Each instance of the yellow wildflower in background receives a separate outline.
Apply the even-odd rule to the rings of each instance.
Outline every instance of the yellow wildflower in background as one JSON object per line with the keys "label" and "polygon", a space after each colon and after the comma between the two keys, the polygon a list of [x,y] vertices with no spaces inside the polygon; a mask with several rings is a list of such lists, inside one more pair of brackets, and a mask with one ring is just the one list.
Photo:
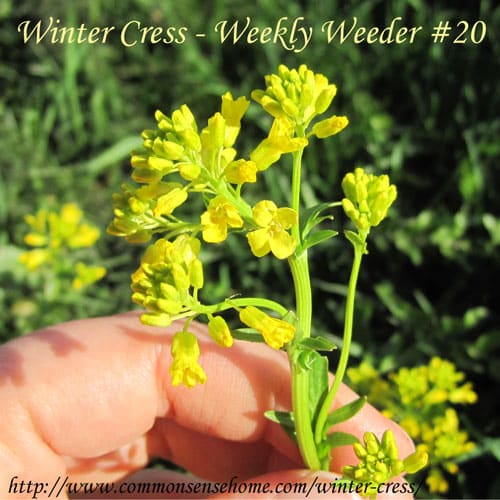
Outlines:
{"label": "yellow wildflower in background", "polygon": [[298,223],[298,216],[296,211],[291,208],[286,207],[278,208],[271,200],[263,200],[255,205],[252,212],[255,223],[261,228],[252,231],[247,234],[248,241],[252,252],[255,256],[260,257],[272,252],[275,257],[282,259],[289,257],[295,250],[297,243],[295,239],[287,231]]}
{"label": "yellow wildflower in background", "polygon": [[458,370],[454,364],[435,355],[427,365],[422,365],[410,368],[402,367],[397,372],[389,373],[385,378],[373,367],[365,362],[356,368],[349,369],[348,374],[352,388],[361,394],[367,395],[370,402],[383,411],[385,415],[397,421],[415,441],[417,449],[428,454],[430,469],[425,482],[432,493],[446,493],[449,487],[443,470],[451,474],[456,474],[458,470],[457,460],[474,449],[474,443],[470,441],[467,433],[461,429],[457,412],[449,403],[471,404],[478,400],[470,382],[463,383],[466,375]]}
{"label": "yellow wildflower in background", "polygon": [[203,285],[203,268],[198,256],[200,249],[200,242],[195,238],[185,235],[180,235],[173,241],[159,239],[147,249],[141,261],[141,265],[132,275],[132,300],[149,311],[141,316],[143,323],[159,326],[167,326],[171,324],[173,316],[190,311],[190,306],[196,302],[196,293]]}
{"label": "yellow wildflower in background", "polygon": [[25,216],[26,223],[31,227],[32,231],[26,235],[24,239],[26,244],[30,246],[56,248],[66,247],[73,248],[91,247],[98,239],[100,235],[99,229],[92,225],[83,222],[83,212],[75,203],[69,203],[62,206],[59,213],[54,212],[43,209],[39,210],[34,216],[30,214]]}
{"label": "yellow wildflower in background", "polygon": [[29,271],[45,270],[52,273],[51,280],[64,282],[69,279],[74,290],[79,290],[94,283],[106,275],[106,269],[101,266],[91,266],[75,258],[81,258],[80,249],[92,247],[101,235],[97,227],[84,221],[83,211],[74,203],[67,203],[62,206],[58,212],[45,209],[40,209],[34,214],[25,215],[25,220],[31,230],[24,238],[25,243],[30,246],[37,247],[32,250],[20,253],[19,260]]}
{"label": "yellow wildflower in background", "polygon": [[89,266],[82,262],[77,262],[75,268],[76,273],[76,277],[73,279],[72,286],[76,291],[84,287],[92,284],[104,277],[106,273],[106,269],[101,266]]}

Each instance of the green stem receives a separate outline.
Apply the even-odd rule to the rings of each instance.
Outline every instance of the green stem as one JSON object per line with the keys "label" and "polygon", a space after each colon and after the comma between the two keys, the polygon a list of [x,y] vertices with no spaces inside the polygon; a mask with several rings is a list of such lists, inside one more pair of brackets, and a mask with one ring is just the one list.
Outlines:
{"label": "green stem", "polygon": [[[189,311],[190,314],[203,314],[207,315],[228,310],[233,308],[244,307],[252,305],[258,307],[268,309],[275,312],[282,317],[283,317],[289,312],[284,306],[275,301],[258,297],[247,297],[243,298],[239,298],[227,299],[219,303],[212,305],[192,304],[192,311]],[[178,315],[174,318],[177,319]]]}
{"label": "green stem", "polygon": [[[306,466],[314,471],[320,469],[320,462],[316,448],[311,422],[311,417],[309,407],[309,372],[299,368],[293,360],[293,343],[288,351],[291,366],[292,388],[292,408],[294,417],[297,442]],[[298,256],[297,252],[288,259],[294,283],[296,302],[296,312],[298,320],[298,329],[296,340],[310,337],[311,333],[312,307],[312,296],[307,251],[303,251]],[[300,221],[301,172],[303,148],[293,153],[292,191],[291,206],[297,213]],[[300,233],[299,224],[292,228],[292,235],[300,245]],[[299,137],[304,137],[304,128],[297,126],[296,132]]]}
{"label": "green stem", "polygon": [[316,424],[315,433],[315,443],[321,443],[326,431],[325,427],[328,415],[346,371],[352,337],[354,310],[354,306],[357,283],[362,257],[365,252],[365,247],[364,243],[365,237],[363,243],[354,245],[354,257],[348,287],[348,291],[346,303],[342,350],[335,374],[333,383],[321,407]]}
{"label": "green stem", "polygon": [[[320,469],[320,462],[317,452],[311,422],[311,417],[309,407],[309,372],[298,367],[293,361],[293,343],[288,350],[291,365],[292,387],[292,404],[297,441],[304,461],[308,468],[315,470]],[[296,308],[299,326],[297,340],[310,337],[311,333],[312,302],[309,270],[308,268],[307,251],[303,251],[299,256],[293,255],[289,260],[295,287],[296,299]]]}

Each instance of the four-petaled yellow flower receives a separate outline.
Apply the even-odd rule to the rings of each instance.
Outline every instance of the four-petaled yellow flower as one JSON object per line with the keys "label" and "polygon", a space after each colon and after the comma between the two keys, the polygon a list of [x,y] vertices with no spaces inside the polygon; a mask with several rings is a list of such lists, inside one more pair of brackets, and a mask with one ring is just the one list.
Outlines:
{"label": "four-petaled yellow flower", "polygon": [[298,223],[298,216],[296,211],[291,208],[285,207],[278,208],[271,200],[264,200],[257,203],[253,209],[253,217],[255,222],[260,228],[248,233],[247,238],[253,254],[258,257],[262,257],[270,252],[279,259],[283,259],[289,257],[295,250],[297,243],[294,237],[289,234],[287,230],[294,226]]}
{"label": "four-petaled yellow flower", "polygon": [[266,343],[271,347],[275,349],[279,349],[292,340],[295,334],[296,328],[291,324],[284,320],[272,317],[262,311],[256,307],[252,306],[248,306],[240,311],[239,315],[241,322],[261,333]]}
{"label": "four-petaled yellow flower", "polygon": [[227,237],[228,227],[239,228],[243,227],[243,220],[234,206],[226,199],[222,196],[217,196],[210,201],[208,208],[201,216],[202,232],[203,238],[206,242],[213,243],[218,243],[224,241]]}
{"label": "four-petaled yellow flower", "polygon": [[203,369],[198,363],[198,359],[200,355],[200,351],[197,339],[195,335],[186,331],[176,332],[173,338],[171,349],[171,354],[173,358],[170,368],[170,372],[173,386],[177,386],[182,383],[189,388],[193,387],[197,384],[203,384],[206,380],[206,375]]}

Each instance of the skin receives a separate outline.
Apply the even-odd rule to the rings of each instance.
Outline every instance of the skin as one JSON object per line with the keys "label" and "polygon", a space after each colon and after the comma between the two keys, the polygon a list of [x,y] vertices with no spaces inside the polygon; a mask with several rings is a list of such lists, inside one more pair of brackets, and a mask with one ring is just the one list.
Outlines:
{"label": "skin", "polygon": [[[212,481],[228,481],[236,475],[238,481],[298,482],[333,481],[344,465],[358,462],[350,447],[337,448],[331,466],[332,473],[307,471],[295,446],[279,427],[263,417],[267,409],[288,410],[291,404],[289,391],[290,375],[286,355],[261,344],[238,342],[230,349],[219,348],[209,337],[203,325],[193,323],[189,329],[198,336],[201,350],[200,362],[207,374],[207,382],[192,389],[171,386],[169,371],[171,338],[183,325],[174,323],[168,330],[141,325],[138,313],[126,313],[110,317],[74,321],[50,327],[13,340],[0,347],[0,496],[4,498],[14,475],[17,481],[42,481],[51,485],[59,478],[69,477],[69,481],[193,481],[193,477],[163,470],[142,470],[153,457],[165,458],[190,471],[196,478]],[[347,431],[361,437],[367,429],[380,436],[389,427],[395,434],[402,459],[414,451],[413,443],[402,429],[366,404],[361,412],[347,423],[336,426],[335,430]],[[357,395],[343,385],[334,407],[355,399]],[[398,499],[412,496],[398,493]],[[265,498],[280,498],[266,493]],[[13,498],[23,498],[18,492]],[[222,495],[216,498],[235,498]],[[359,498],[354,494],[345,497]]]}

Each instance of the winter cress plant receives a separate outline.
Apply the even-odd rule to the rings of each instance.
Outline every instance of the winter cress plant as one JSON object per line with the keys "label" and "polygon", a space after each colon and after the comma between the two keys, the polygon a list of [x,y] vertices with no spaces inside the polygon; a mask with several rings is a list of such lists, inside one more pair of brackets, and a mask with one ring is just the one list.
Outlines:
{"label": "winter cress plant", "polygon": [[[235,144],[241,129],[241,121],[251,102],[245,97],[234,99],[229,92],[222,96],[221,109],[209,118],[205,127],[201,128],[187,105],[183,105],[169,116],[159,111],[155,115],[157,127],[143,132],[143,148],[131,154],[133,183],[123,184],[121,193],[114,195],[114,218],[107,231],[135,243],[147,243],[156,238],[147,248],[139,267],[132,276],[132,300],[144,309],[141,319],[145,324],[167,327],[176,319],[185,319],[182,330],[175,333],[172,344],[171,382],[174,386],[183,384],[189,388],[205,382],[207,377],[199,361],[200,350],[197,338],[190,330],[192,320],[206,320],[211,337],[222,348],[230,348],[234,338],[264,342],[274,349],[286,349],[291,367],[292,412],[268,411],[265,416],[282,425],[297,443],[306,465],[312,469],[328,469],[333,447],[352,444],[360,462],[355,466],[345,467],[343,473],[350,480],[373,483],[373,489],[366,490],[372,497],[377,485],[404,472],[413,472],[425,466],[427,454],[420,451],[403,460],[399,458],[394,436],[387,430],[380,440],[372,432],[365,435],[363,445],[351,434],[329,431],[333,425],[351,418],[366,403],[363,397],[331,412],[332,404],[346,372],[352,333],[356,284],[370,231],[381,223],[398,193],[386,174],[378,176],[359,168],[343,177],[342,186],[345,196],[341,201],[326,202],[315,206],[302,206],[301,183],[304,151],[312,140],[329,138],[341,132],[348,124],[346,116],[319,117],[328,111],[338,89],[323,75],[314,73],[304,65],[294,70],[281,65],[276,74],[265,76],[266,89],[252,91],[252,97],[273,118],[269,133],[246,158],[239,157]],[[203,264],[200,257],[201,245],[220,244],[233,234],[246,237],[250,252],[259,259],[268,255],[288,263],[293,280],[296,300],[294,309],[267,298],[238,295],[214,304],[203,303],[198,295],[204,284]],[[338,235],[335,230],[325,227],[333,218],[328,212],[341,206],[355,227],[344,234],[355,250],[347,296],[342,348],[333,383],[329,386],[327,357],[321,353],[336,348],[328,339],[311,335],[312,309],[311,285],[308,264],[308,249]],[[263,199],[251,205],[245,197],[245,186],[259,181],[269,168],[286,168],[282,163],[284,155],[292,155],[289,206],[277,206],[274,200]],[[201,197],[205,208],[197,218],[186,220],[179,208],[195,197]],[[222,315],[232,310],[237,312],[242,328],[231,329]]]}

